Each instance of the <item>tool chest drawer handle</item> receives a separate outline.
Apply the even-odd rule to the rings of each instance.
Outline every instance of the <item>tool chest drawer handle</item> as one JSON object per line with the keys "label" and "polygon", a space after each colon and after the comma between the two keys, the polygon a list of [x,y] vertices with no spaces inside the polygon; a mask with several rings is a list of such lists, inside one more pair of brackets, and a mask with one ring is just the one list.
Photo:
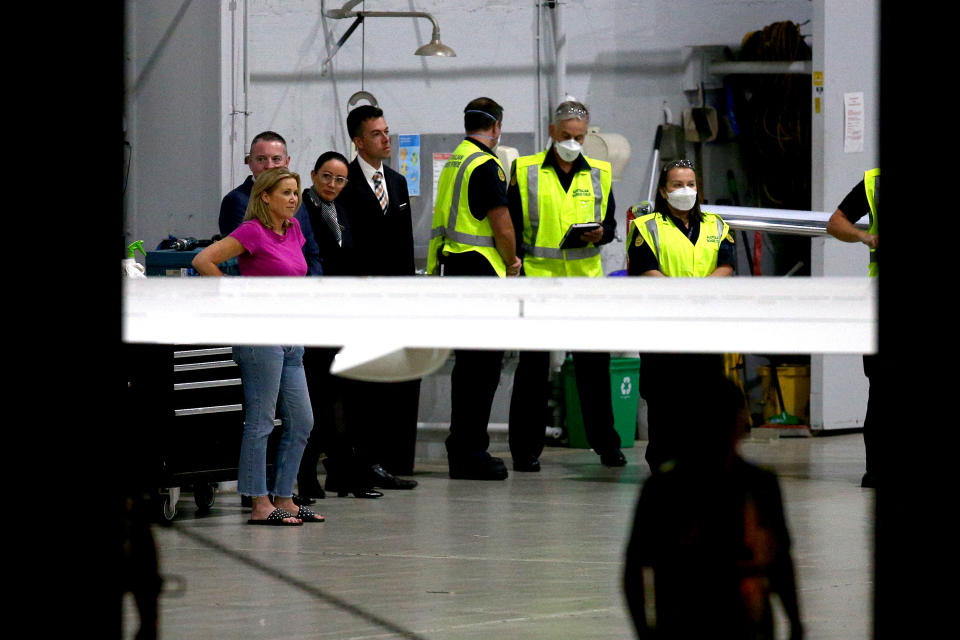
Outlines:
{"label": "tool chest drawer handle", "polygon": [[242,410],[242,404],[233,404],[217,406],[192,408],[178,409],[175,410],[175,416],[179,417],[183,416],[231,412],[238,412]]}
{"label": "tool chest drawer handle", "polygon": [[228,355],[232,354],[232,347],[219,347],[215,348],[210,348],[174,351],[174,358],[182,358],[199,357],[211,355]]}
{"label": "tool chest drawer handle", "polygon": [[174,384],[174,390],[188,390],[220,387],[235,386],[241,386],[241,378],[231,378],[231,379],[178,383]]}
{"label": "tool chest drawer handle", "polygon": [[174,365],[174,372],[221,368],[234,367],[238,365],[232,360],[227,360],[225,361],[221,361],[198,363],[184,364]]}

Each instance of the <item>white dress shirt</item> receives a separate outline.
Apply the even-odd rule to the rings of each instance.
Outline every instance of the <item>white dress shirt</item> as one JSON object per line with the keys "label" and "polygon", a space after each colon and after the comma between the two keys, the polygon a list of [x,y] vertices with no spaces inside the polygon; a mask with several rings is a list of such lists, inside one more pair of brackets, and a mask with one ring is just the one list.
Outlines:
{"label": "white dress shirt", "polygon": [[373,180],[373,176],[378,170],[381,174],[381,179],[388,207],[389,205],[389,196],[387,192],[387,188],[382,163],[380,168],[376,168],[367,163],[363,157],[359,153],[356,157],[367,183],[374,194],[376,194],[376,188]]}

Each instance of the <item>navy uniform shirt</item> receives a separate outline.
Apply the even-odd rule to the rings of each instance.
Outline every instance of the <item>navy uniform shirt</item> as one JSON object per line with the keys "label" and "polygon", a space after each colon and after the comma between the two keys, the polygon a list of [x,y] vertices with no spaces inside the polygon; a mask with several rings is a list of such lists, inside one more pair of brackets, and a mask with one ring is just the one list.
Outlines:
{"label": "navy uniform shirt", "polygon": [[870,208],[866,193],[865,185],[862,179],[845,197],[839,206],[837,207],[851,223],[855,223],[861,219],[864,215],[870,214]]}
{"label": "navy uniform shirt", "polygon": [[485,162],[473,170],[468,187],[468,202],[471,213],[478,220],[485,220],[488,211],[501,206],[508,206],[506,186],[506,177],[498,163],[493,161],[495,155],[491,149],[473,138],[467,138],[473,143],[492,156],[490,161]]}

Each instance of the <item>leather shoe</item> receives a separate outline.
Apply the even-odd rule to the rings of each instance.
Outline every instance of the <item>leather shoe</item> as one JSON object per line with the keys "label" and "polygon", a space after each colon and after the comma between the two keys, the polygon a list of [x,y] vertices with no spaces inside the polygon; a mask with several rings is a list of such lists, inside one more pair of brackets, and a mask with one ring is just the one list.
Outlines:
{"label": "leather shoe", "polygon": [[627,465],[627,461],[621,450],[617,448],[600,454],[600,460],[603,465],[610,467],[621,467]]}
{"label": "leather shoe", "polygon": [[352,493],[356,498],[371,499],[382,497],[384,494],[368,486],[354,486],[351,488],[344,484],[340,484],[335,476],[333,483],[331,477],[328,473],[326,483],[326,492],[336,493],[337,497],[346,497]]}
{"label": "leather shoe", "polygon": [[418,485],[418,481],[399,478],[387,471],[380,465],[377,464],[371,467],[370,476],[370,484],[374,487],[386,489],[413,489]]}
{"label": "leather shoe", "polygon": [[338,497],[345,497],[351,492],[355,498],[366,499],[374,499],[382,497],[383,493],[372,488],[359,488],[349,491],[341,488],[337,493]]}
{"label": "leather shoe", "polygon": [[514,457],[513,466],[514,471],[525,472],[539,472],[541,468],[538,458],[531,456],[525,457]]}
{"label": "leather shoe", "polygon": [[449,460],[449,475],[451,479],[492,480],[503,480],[508,477],[508,472],[501,458],[488,455]]}

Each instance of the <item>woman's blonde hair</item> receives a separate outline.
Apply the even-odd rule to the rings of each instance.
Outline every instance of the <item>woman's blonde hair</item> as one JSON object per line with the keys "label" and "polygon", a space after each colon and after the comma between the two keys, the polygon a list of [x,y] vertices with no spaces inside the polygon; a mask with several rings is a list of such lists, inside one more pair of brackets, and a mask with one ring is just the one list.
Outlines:
{"label": "woman's blonde hair", "polygon": [[[243,221],[257,218],[266,228],[273,229],[273,221],[270,215],[269,206],[260,196],[264,193],[271,193],[282,180],[292,178],[296,181],[298,200],[302,197],[299,175],[285,167],[277,167],[263,171],[258,177],[253,186]],[[289,220],[284,222],[284,227],[292,224]]]}

